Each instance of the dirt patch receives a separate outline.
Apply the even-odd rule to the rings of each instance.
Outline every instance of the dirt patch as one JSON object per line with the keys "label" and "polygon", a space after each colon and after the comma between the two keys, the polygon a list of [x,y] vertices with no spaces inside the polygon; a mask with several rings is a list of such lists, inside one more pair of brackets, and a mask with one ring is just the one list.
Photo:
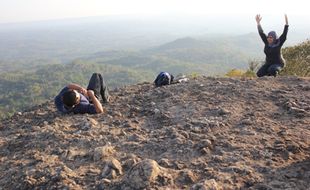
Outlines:
{"label": "dirt patch", "polygon": [[61,115],[57,113],[52,101],[16,115],[0,122],[0,189],[170,189],[307,189],[310,185],[310,87],[310,78],[282,77],[265,77],[257,79],[238,79],[202,77],[188,82],[156,88],[151,84],[147,83],[129,86],[111,91],[112,102],[105,105],[106,113],[98,115]]}

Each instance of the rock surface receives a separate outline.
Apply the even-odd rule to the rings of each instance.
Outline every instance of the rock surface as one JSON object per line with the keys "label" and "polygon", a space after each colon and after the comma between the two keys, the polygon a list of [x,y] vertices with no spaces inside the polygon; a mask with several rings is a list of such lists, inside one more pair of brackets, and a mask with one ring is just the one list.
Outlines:
{"label": "rock surface", "polygon": [[112,99],[111,103],[104,105],[106,113],[98,115],[62,115],[56,112],[52,101],[17,114],[1,122],[0,129],[0,189],[151,189],[300,189],[310,188],[310,79],[291,77],[265,77],[256,79],[240,79],[201,77],[187,82],[156,88],[152,84],[146,83],[129,86],[111,91]]}

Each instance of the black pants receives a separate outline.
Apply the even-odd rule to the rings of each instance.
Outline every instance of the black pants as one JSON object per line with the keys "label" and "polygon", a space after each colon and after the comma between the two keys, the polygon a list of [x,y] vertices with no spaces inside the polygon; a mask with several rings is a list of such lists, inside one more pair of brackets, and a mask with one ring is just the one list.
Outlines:
{"label": "black pants", "polygon": [[98,73],[93,73],[93,74],[90,79],[87,89],[88,90],[93,90],[96,97],[99,99],[100,94],[104,102],[106,103],[108,102],[109,92],[108,94],[108,89],[102,76]]}
{"label": "black pants", "polygon": [[258,77],[269,76],[274,76],[276,77],[277,75],[281,70],[283,66],[280,64],[265,64],[258,70],[257,75]]}

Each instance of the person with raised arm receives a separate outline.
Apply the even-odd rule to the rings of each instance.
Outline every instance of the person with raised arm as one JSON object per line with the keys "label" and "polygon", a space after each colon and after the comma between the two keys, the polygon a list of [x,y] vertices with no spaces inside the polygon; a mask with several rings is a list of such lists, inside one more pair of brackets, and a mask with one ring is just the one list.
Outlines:
{"label": "person with raised arm", "polygon": [[275,31],[271,31],[266,35],[263,30],[261,24],[262,17],[258,14],[257,16],[256,14],[256,19],[258,31],[261,38],[265,45],[264,48],[264,52],[266,56],[265,63],[265,64],[261,66],[257,73],[258,78],[259,77],[268,76],[272,76],[276,77],[284,66],[285,62],[285,61],[282,56],[281,49],[283,45],[286,40],[289,25],[288,24],[288,18],[286,14],[285,15],[285,23],[284,30],[280,37],[278,38],[276,33]]}

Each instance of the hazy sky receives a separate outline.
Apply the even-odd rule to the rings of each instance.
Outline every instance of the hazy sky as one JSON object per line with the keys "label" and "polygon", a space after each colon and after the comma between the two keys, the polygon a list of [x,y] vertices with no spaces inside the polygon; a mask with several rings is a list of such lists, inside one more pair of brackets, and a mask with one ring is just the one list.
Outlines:
{"label": "hazy sky", "polygon": [[116,15],[128,14],[143,15],[156,15],[171,14],[176,15],[180,14],[199,15],[234,15],[239,14],[244,15],[248,15],[252,17],[257,13],[266,14],[278,14],[299,15],[310,18],[309,7],[308,0],[292,0],[288,1],[282,0],[0,0],[0,23],[19,22],[27,21],[44,20],[93,16]]}

